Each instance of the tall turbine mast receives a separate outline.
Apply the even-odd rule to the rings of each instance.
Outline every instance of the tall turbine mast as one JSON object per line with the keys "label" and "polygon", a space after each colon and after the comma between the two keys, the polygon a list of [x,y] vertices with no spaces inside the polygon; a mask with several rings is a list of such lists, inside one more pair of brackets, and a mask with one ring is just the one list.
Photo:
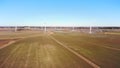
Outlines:
{"label": "tall turbine mast", "polygon": [[44,27],[44,32],[46,32],[47,31],[46,24],[45,22]]}
{"label": "tall turbine mast", "polygon": [[75,25],[73,23],[72,30],[73,31],[75,31]]}
{"label": "tall turbine mast", "polygon": [[17,32],[17,26],[15,26],[15,32]]}
{"label": "tall turbine mast", "polygon": [[90,26],[89,31],[90,35],[92,32],[92,26]]}
{"label": "tall turbine mast", "polygon": [[75,29],[74,25],[72,28],[72,31],[76,30]]}

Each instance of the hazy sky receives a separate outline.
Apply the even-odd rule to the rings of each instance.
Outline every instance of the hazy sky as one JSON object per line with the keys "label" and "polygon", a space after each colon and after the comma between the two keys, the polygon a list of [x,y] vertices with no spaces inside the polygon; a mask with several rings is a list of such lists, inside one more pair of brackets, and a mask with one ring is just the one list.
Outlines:
{"label": "hazy sky", "polygon": [[37,26],[45,25],[54,26],[73,26],[120,26],[120,0],[0,0],[0,26],[14,26],[19,25]]}

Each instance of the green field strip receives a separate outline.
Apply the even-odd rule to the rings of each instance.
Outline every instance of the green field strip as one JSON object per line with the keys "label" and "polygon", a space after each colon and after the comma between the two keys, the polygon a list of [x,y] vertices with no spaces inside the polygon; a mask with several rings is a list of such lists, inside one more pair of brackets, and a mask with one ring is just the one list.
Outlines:
{"label": "green field strip", "polygon": [[95,68],[100,68],[100,66],[99,66],[85,57],[71,49],[72,48],[67,47],[67,46],[56,39],[54,37],[50,36],[51,38],[52,39],[65,48],[69,51],[77,56],[82,59]]}
{"label": "green field strip", "polygon": [[[74,40],[78,40],[81,41],[79,40],[83,41],[87,41],[93,43],[100,43],[101,45],[102,46],[103,45],[107,47],[105,48],[109,47],[108,48],[112,49],[116,50],[114,49],[119,50],[120,48],[120,41],[119,43],[120,39],[120,36],[113,35],[99,34],[88,34],[74,33],[67,33],[64,35],[69,36],[70,36],[74,38]],[[55,33],[58,35],[62,35],[65,33]]]}
{"label": "green field strip", "polygon": [[82,41],[82,37],[77,36],[79,37],[74,37],[70,35],[58,34],[54,34],[53,36],[66,45],[70,48],[83,55],[88,58],[92,61],[96,62],[98,64],[103,68],[110,67],[108,68],[116,67],[114,68],[119,68],[120,67],[119,63],[120,61],[120,57],[119,59],[120,55],[120,51],[113,50],[102,47],[100,47],[101,43],[96,44],[98,45],[98,46],[91,44],[93,43],[88,43],[89,41],[88,42],[83,39]]}
{"label": "green field strip", "polygon": [[[70,35],[69,34],[69,38],[74,38],[73,39],[73,41],[78,43],[79,42],[77,41],[82,42],[94,45],[101,47],[103,47],[108,49],[120,51],[120,47],[119,49],[120,45],[120,42],[116,44],[110,43],[105,40],[104,39],[100,40],[102,38],[99,38],[95,37],[97,38],[92,38],[89,36],[83,37],[84,35],[83,36],[77,35]],[[111,41],[115,43],[115,40]],[[67,37],[63,37],[66,38],[68,37],[68,36],[65,36]],[[110,39],[109,38],[109,40],[110,40]],[[101,44],[98,44],[99,43]],[[72,39],[71,39],[71,40],[72,40]]]}

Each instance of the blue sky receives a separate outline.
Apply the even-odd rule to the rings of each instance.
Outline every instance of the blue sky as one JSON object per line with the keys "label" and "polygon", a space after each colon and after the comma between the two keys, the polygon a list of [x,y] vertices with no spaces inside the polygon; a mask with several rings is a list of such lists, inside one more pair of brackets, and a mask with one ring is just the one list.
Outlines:
{"label": "blue sky", "polygon": [[0,0],[0,26],[19,26],[40,26],[44,25],[53,26],[120,26],[120,0]]}

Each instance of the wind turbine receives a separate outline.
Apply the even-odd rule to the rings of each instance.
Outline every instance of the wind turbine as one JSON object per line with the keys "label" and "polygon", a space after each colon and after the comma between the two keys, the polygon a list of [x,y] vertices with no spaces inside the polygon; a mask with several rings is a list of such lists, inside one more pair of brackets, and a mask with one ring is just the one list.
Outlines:
{"label": "wind turbine", "polygon": [[75,27],[73,25],[72,30],[73,31],[75,31]]}
{"label": "wind turbine", "polygon": [[44,32],[46,32],[47,31],[46,24],[45,22],[44,24]]}
{"label": "wind turbine", "polygon": [[92,26],[90,26],[89,31],[90,35],[92,32]]}
{"label": "wind turbine", "polygon": [[72,31],[75,31],[75,24],[73,24],[72,29]]}
{"label": "wind turbine", "polygon": [[17,26],[15,26],[15,32],[17,32]]}

